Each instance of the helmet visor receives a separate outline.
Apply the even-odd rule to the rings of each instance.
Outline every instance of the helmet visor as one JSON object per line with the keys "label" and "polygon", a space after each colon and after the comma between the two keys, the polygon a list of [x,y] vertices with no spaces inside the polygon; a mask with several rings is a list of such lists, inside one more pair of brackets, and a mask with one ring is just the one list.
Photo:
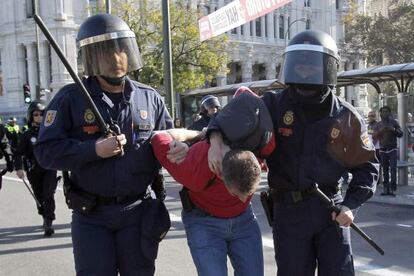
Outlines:
{"label": "helmet visor", "polygon": [[134,71],[140,69],[143,65],[141,57],[135,37],[124,37],[122,38],[112,39],[88,44],[81,46],[80,51],[85,74],[89,76],[101,75],[109,77],[119,77],[124,75],[128,72]]}
{"label": "helmet visor", "polygon": [[285,84],[303,84],[326,85],[336,85],[337,77],[337,59],[329,54],[315,51],[300,50],[298,51],[290,51],[285,53],[279,77],[279,81]]}

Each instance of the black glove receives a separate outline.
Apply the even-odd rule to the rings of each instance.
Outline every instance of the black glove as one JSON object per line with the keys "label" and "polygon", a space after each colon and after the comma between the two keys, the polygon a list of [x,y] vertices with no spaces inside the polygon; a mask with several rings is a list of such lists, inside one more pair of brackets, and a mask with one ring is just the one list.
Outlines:
{"label": "black glove", "polygon": [[166,196],[166,191],[164,185],[164,178],[161,172],[161,170],[155,177],[151,185],[151,188],[154,192],[156,196],[156,198],[160,200],[160,201],[164,201]]}

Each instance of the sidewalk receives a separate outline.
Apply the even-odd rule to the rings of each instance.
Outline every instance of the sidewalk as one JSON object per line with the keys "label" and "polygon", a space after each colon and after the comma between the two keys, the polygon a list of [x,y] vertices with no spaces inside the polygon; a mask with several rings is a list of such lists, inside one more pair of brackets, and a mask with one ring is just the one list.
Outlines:
{"label": "sidewalk", "polygon": [[414,177],[409,175],[408,180],[408,185],[404,186],[397,186],[396,196],[395,197],[391,196],[383,196],[379,195],[383,192],[383,185],[381,184],[377,186],[377,189],[375,195],[368,201],[371,202],[375,202],[391,204],[406,205],[410,205],[414,206]]}

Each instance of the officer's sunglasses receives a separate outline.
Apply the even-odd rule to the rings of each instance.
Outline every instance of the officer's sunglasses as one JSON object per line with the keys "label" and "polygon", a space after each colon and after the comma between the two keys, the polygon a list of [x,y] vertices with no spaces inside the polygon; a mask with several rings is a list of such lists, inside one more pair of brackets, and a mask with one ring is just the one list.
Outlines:
{"label": "officer's sunglasses", "polygon": [[33,117],[43,116],[43,113],[35,113],[37,112],[33,113]]}

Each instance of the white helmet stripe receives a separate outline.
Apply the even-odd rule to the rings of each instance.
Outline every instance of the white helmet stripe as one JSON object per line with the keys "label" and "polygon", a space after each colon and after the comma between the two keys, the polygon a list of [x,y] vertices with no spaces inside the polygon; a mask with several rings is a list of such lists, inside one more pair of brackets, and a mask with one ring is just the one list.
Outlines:
{"label": "white helmet stripe", "polygon": [[79,41],[79,46],[81,47],[90,44],[104,41],[118,39],[118,38],[135,37],[135,33],[132,31],[118,31],[120,32],[115,32],[103,34],[86,38]]}
{"label": "white helmet stripe", "polygon": [[340,58],[337,52],[337,51],[332,50],[327,48],[320,45],[304,44],[295,44],[286,47],[284,53],[290,52],[293,51],[302,51],[300,50],[309,51],[314,51],[328,54],[332,56],[338,60],[339,62]]}

